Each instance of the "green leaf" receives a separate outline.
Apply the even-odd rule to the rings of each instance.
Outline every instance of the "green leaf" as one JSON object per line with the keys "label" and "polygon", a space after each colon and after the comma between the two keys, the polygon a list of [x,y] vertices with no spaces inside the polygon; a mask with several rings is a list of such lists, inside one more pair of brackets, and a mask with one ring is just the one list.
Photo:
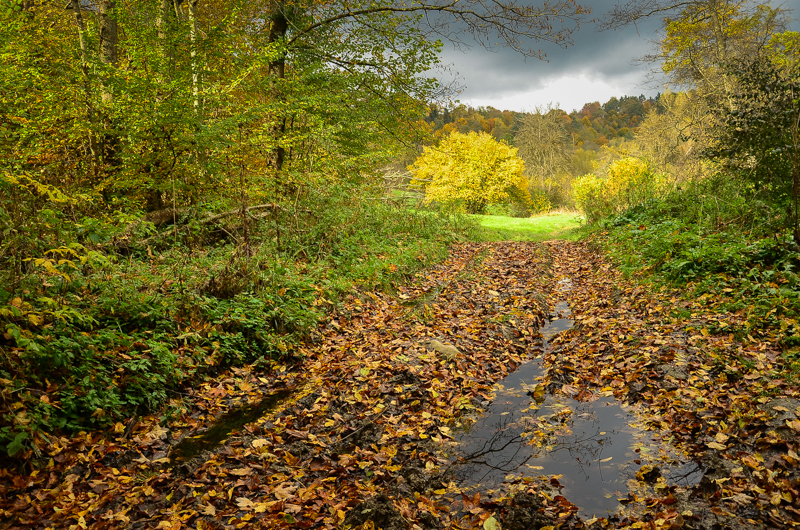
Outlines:
{"label": "green leaf", "polygon": [[9,456],[13,456],[24,449],[23,441],[27,439],[29,436],[27,432],[22,432],[17,434],[14,440],[7,445],[7,451]]}

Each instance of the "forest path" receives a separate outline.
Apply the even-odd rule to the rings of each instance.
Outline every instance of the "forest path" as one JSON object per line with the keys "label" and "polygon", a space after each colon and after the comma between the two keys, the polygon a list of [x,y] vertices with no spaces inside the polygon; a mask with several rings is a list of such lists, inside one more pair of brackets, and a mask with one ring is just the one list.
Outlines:
{"label": "forest path", "polygon": [[[567,479],[548,475],[545,480],[513,474],[492,490],[460,483],[460,444],[467,426],[506,394],[496,385],[539,358],[540,379],[531,383],[525,406],[572,403],[555,414],[537,416],[522,428],[530,445],[547,447],[547,437],[568,435],[591,404],[626,405],[646,433],[671,442],[663,457],[701,464],[696,484],[676,485],[667,481],[655,458],[640,458],[620,492],[625,514],[594,521],[595,527],[694,528],[780,525],[787,528],[798,518],[797,389],[768,375],[779,352],[768,343],[739,343],[726,331],[741,325],[736,316],[706,312],[702,300],[688,302],[661,292],[657,297],[623,278],[585,243],[466,243],[453,248],[449,260],[423,273],[395,294],[354,294],[328,319],[305,350],[305,361],[264,374],[242,368],[227,372],[189,393],[190,410],[161,422],[151,415],[109,432],[56,439],[30,470],[0,470],[2,525],[11,528],[339,528],[347,526],[366,528],[582,528],[587,518]],[[539,331],[564,293],[562,280],[570,279],[568,301],[576,326],[555,336],[545,349]],[[723,361],[728,355],[742,360],[736,373]],[[671,318],[676,309],[691,317]]]}

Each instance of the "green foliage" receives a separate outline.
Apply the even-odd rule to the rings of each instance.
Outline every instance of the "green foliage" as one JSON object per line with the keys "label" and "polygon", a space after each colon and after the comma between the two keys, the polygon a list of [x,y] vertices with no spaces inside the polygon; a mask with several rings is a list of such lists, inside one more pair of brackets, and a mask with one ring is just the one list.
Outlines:
{"label": "green foliage", "polygon": [[800,58],[800,32],[792,31],[786,31],[772,35],[766,47],[769,58],[774,65],[780,68],[795,66]]}
{"label": "green foliage", "polygon": [[778,59],[774,61],[753,61],[729,67],[729,73],[738,80],[739,88],[732,99],[732,109],[721,109],[721,117],[715,135],[715,144],[704,153],[708,156],[719,161],[737,178],[752,183],[759,196],[766,198],[778,205],[788,206],[791,213],[790,222],[794,232],[795,244],[800,245],[800,207],[798,203],[800,192],[800,64]]}
{"label": "green foliage", "polygon": [[[99,44],[100,19],[89,10],[78,13],[50,3],[6,2],[0,8],[0,352],[3,356],[0,440],[12,453],[36,446],[41,432],[102,427],[140,409],[154,408],[166,401],[168,392],[219,366],[297,355],[297,345],[341,293],[358,286],[385,286],[440,256],[446,243],[461,233],[463,220],[390,208],[363,198],[376,171],[421,133],[417,123],[438,83],[422,74],[435,64],[440,43],[421,37],[418,17],[377,9],[359,16],[371,31],[352,32],[352,17],[332,18],[343,5],[307,4],[292,14],[294,27],[330,18],[301,35],[272,37],[270,30],[254,32],[252,24],[279,9],[274,4],[234,1],[198,6],[195,18],[186,2],[162,13],[159,1],[116,5],[114,20],[120,27],[116,58],[107,56]],[[260,204],[254,214],[233,216],[230,211]]]}
{"label": "green foliage", "polygon": [[[295,212],[283,214],[303,221],[304,229],[292,229],[288,219],[281,219],[280,249],[272,222],[251,226],[250,243],[254,251],[248,255],[239,245],[223,244],[189,248],[173,245],[158,252],[136,251],[126,260],[103,259],[105,255],[78,245],[53,251],[28,273],[24,284],[28,290],[0,305],[0,347],[4,355],[0,386],[11,398],[1,410],[0,443],[10,452],[25,452],[40,442],[42,433],[106,427],[138,411],[157,409],[169,400],[172,391],[222,367],[260,361],[262,366],[301,355],[299,347],[323,315],[354,289],[388,288],[445,255],[448,244],[461,236],[470,225],[460,218],[442,216],[426,210],[415,212],[368,199],[373,190],[362,185],[343,184],[301,196]],[[197,241],[204,241],[202,233],[192,236]]]}
{"label": "green foliage", "polygon": [[645,272],[653,278],[674,285],[685,286],[693,296],[713,295],[724,300],[724,307],[744,315],[747,321],[747,329],[730,331],[752,336],[778,333],[780,343],[790,346],[800,341],[800,327],[797,323],[800,316],[800,254],[787,245],[781,212],[768,203],[756,199],[753,188],[721,173],[711,178],[689,183],[659,199],[652,200],[598,223],[595,234],[606,234],[600,239],[619,264],[629,273]]}

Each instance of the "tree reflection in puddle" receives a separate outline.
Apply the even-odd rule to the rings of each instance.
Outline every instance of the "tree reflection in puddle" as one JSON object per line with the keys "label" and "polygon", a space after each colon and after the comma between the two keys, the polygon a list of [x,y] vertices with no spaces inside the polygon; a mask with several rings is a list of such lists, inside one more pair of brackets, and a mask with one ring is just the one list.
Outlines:
{"label": "tree reflection in puddle", "polygon": [[[524,364],[498,385],[495,399],[471,427],[458,438],[460,462],[455,471],[457,480],[463,487],[474,487],[483,491],[499,488],[501,484],[540,477],[561,488],[564,495],[579,508],[581,517],[605,516],[619,508],[618,499],[628,493],[636,480],[636,474],[645,464],[656,467],[664,478],[652,478],[668,484],[689,485],[698,482],[702,474],[695,464],[683,462],[674,450],[652,433],[637,426],[638,418],[629,407],[624,407],[609,393],[605,395],[578,394],[582,401],[563,395],[545,395],[541,381],[544,371],[539,357]],[[551,315],[552,321],[540,329],[546,349],[548,341],[557,333],[571,327],[567,302],[559,302]],[[562,281],[562,291],[572,286]]]}

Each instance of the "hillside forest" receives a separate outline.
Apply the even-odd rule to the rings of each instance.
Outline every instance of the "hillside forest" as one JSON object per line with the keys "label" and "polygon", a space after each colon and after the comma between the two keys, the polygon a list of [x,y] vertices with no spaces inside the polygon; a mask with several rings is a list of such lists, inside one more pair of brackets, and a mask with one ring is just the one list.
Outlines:
{"label": "hillside forest", "polygon": [[[670,94],[653,98],[627,96],[613,97],[602,105],[598,102],[586,103],[581,110],[568,113],[556,107],[553,103],[538,106],[533,112],[500,111],[491,107],[477,109],[462,105],[449,109],[432,105],[425,119],[435,141],[452,133],[484,132],[518,149],[528,168],[529,192],[539,199],[532,209],[537,212],[562,207],[574,207],[571,190],[571,178],[592,172],[614,153],[643,149],[648,140],[633,141],[637,137],[645,137],[652,123],[664,115],[674,96]],[[524,216],[530,214],[531,208],[512,203],[495,207],[495,211]],[[644,128],[639,127],[651,116]],[[549,146],[546,151],[541,149],[545,145]]]}
{"label": "hillside forest", "polygon": [[[572,0],[412,0],[0,0],[0,528],[252,528],[401,529],[788,528],[800,525],[800,35],[792,29],[796,13],[762,0],[623,0],[606,13]],[[454,89],[438,79],[442,46],[504,46],[529,59],[542,59],[541,42],[570,48],[575,31],[628,27],[654,17],[662,26],[645,61],[667,81],[656,97],[623,95],[567,113],[554,102],[533,102],[526,112],[462,106]],[[487,455],[456,456],[474,424],[511,448],[549,458],[566,446],[577,475],[527,461],[494,484],[467,484],[463,471]],[[620,410],[594,437],[577,440],[580,458],[564,440],[584,418],[582,406]],[[599,509],[587,512],[575,490],[587,469],[600,467],[620,481],[597,491]],[[486,230],[486,222],[546,227],[536,236]],[[604,437],[621,434],[630,455],[605,456]],[[686,483],[668,482],[669,466],[686,469]],[[517,419],[498,409],[507,400],[525,408]],[[500,428],[478,424],[496,411]],[[553,227],[551,219],[568,219],[576,229]],[[528,369],[528,381],[504,384]]]}

